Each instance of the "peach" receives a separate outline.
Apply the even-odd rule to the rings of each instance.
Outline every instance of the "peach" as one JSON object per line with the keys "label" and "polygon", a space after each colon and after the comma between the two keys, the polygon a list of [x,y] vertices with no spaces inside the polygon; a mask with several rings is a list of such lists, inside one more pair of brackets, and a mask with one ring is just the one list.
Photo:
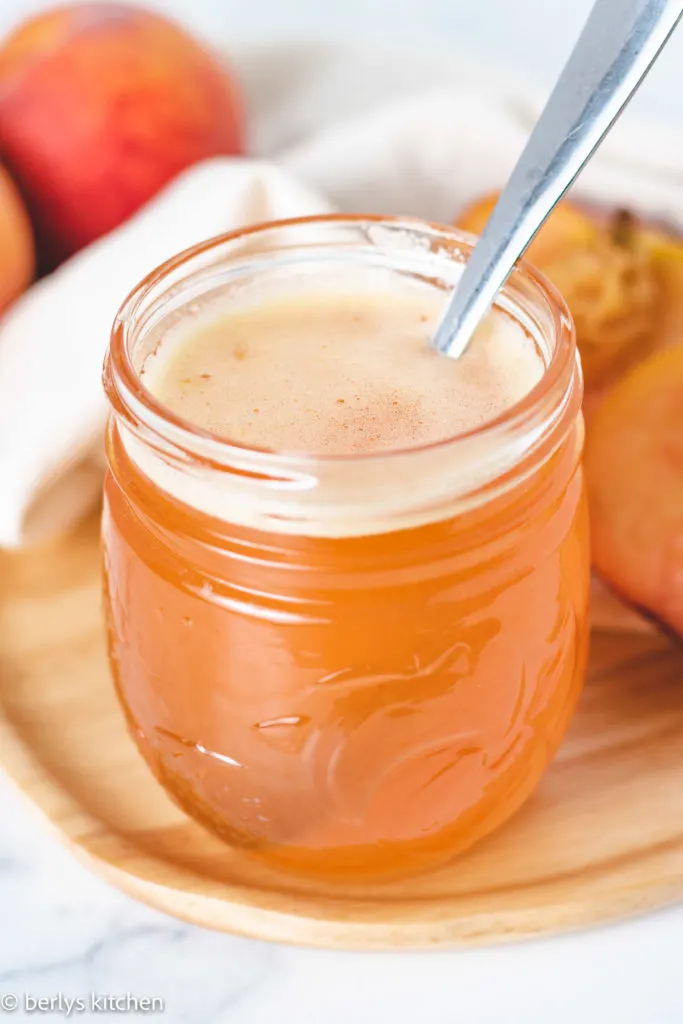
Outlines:
{"label": "peach", "polygon": [[653,353],[614,385],[592,418],[587,430],[585,467],[590,507],[593,561],[598,572],[615,591],[683,635],[683,345],[678,345]]}
{"label": "peach", "polygon": [[587,390],[603,387],[616,379],[636,362],[645,357],[655,345],[664,307],[663,287],[641,226],[627,213],[618,210],[600,228],[591,245],[576,247],[544,263],[542,269],[565,297],[574,318],[585,377]]}
{"label": "peach", "polygon": [[[548,262],[562,257],[569,251],[578,248],[586,248],[593,244],[600,231],[592,218],[572,203],[566,200],[558,204],[548,219],[539,231],[526,252],[525,258],[540,269]],[[477,235],[481,233],[497,201],[499,193],[493,192],[481,198],[464,209],[456,220],[458,227]]]}
{"label": "peach", "polygon": [[[631,215],[620,210],[608,217],[593,215],[564,200],[556,207],[528,249],[527,258],[545,273],[566,299],[574,318],[588,392],[600,391],[654,347],[664,308],[664,289],[656,261],[644,231]],[[495,201],[496,196],[489,196],[464,213],[457,223],[470,230],[480,231]]]}
{"label": "peach", "polygon": [[241,105],[235,84],[220,60],[174,23],[145,10],[116,3],[83,3],[60,7],[28,20],[9,37],[0,51],[0,153],[23,194],[34,224],[41,268],[49,269],[90,242],[119,225],[184,168],[207,157],[241,152],[243,144]]}
{"label": "peach", "polygon": [[33,238],[29,217],[18,191],[10,176],[4,168],[0,165],[0,313],[29,285],[33,275],[35,264]]}
{"label": "peach", "polygon": [[662,313],[657,327],[656,348],[664,348],[683,343],[683,243],[680,238],[675,237],[661,230],[652,230],[645,233],[644,240],[649,249],[657,275],[661,285],[662,297]]}

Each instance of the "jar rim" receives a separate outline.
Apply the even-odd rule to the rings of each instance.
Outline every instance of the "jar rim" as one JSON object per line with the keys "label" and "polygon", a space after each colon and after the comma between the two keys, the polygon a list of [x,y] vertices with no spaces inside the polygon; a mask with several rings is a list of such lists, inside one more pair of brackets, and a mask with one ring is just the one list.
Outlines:
{"label": "jar rim", "polygon": [[476,241],[476,237],[455,227],[433,223],[416,218],[357,214],[323,214],[266,222],[219,235],[184,250],[152,270],[127,296],[116,315],[104,367],[104,387],[114,412],[134,427],[141,428],[186,454],[217,466],[251,462],[255,471],[313,471],[315,467],[373,462],[387,464],[396,459],[419,458],[420,454],[463,447],[486,440],[492,441],[535,425],[557,406],[557,393],[578,392],[580,404],[582,386],[580,366],[571,315],[563,297],[543,274],[526,261],[520,260],[500,293],[509,292],[510,284],[523,278],[551,315],[554,336],[551,356],[538,383],[520,400],[489,421],[467,430],[419,445],[394,449],[347,453],[316,453],[281,451],[244,444],[204,430],[172,412],[145,387],[133,362],[130,342],[137,318],[152,290],[207,256],[229,248],[233,244],[275,232],[317,226],[321,227],[386,228],[456,245],[458,250],[443,259],[445,265],[465,261]]}

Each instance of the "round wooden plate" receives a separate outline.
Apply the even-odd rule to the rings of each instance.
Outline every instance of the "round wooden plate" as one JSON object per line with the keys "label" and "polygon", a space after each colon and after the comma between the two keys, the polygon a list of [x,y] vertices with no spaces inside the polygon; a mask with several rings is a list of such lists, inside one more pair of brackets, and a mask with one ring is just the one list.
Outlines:
{"label": "round wooden plate", "polygon": [[100,616],[97,526],[95,518],[67,540],[28,554],[0,555],[0,765],[85,862],[127,892],[167,912],[199,924],[261,938],[330,947],[361,948],[436,947],[514,939],[591,924],[655,907],[683,897],[683,649],[605,604],[601,616],[612,628],[595,631],[587,687],[567,740],[533,799],[505,828],[447,867],[405,882],[342,890],[274,876],[211,836],[174,806],[149,774],[127,734],[108,676]]}

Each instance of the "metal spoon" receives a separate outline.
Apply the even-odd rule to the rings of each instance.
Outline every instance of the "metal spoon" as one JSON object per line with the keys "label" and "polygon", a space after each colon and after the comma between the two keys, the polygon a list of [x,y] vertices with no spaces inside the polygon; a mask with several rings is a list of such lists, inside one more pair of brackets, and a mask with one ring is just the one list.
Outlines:
{"label": "metal spoon", "polygon": [[465,351],[474,330],[534,235],[616,120],[657,57],[683,13],[683,3],[672,0],[597,0],[579,39],[475,247],[432,341],[436,349],[456,359]]}

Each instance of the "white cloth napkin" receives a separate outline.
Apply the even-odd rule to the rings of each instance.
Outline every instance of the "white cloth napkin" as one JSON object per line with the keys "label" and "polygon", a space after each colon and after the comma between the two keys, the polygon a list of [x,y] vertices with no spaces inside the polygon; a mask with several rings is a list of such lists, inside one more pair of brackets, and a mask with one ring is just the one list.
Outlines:
{"label": "white cloth napkin", "polygon": [[[331,210],[412,214],[450,222],[465,202],[503,183],[521,149],[544,99],[521,81],[471,64],[454,54],[430,48],[428,53],[312,45],[253,48],[229,55],[246,91],[251,133],[251,151],[261,159],[215,159],[189,170],[119,229],[87,248],[25,294],[0,321],[0,546],[16,547],[52,536],[79,518],[96,500],[103,473],[102,433],[106,409],[99,378],[112,319],[123,298],[151,268],[183,248],[216,234],[254,222]],[[683,136],[665,128],[635,123],[626,115],[581,179],[576,191],[594,200],[625,205],[683,228]]]}

